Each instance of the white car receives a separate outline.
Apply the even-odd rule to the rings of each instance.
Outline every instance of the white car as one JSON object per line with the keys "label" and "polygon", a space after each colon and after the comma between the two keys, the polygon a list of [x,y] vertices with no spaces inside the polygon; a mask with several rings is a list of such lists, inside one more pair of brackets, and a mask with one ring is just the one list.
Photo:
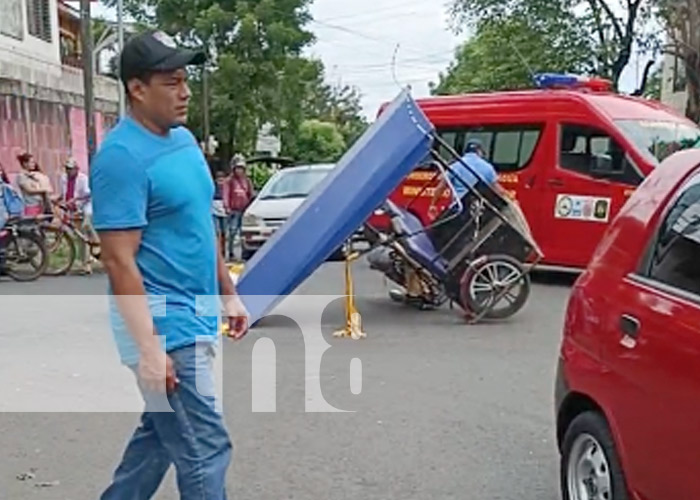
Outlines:
{"label": "white car", "polygon": [[282,225],[303,202],[312,190],[335,166],[334,164],[317,164],[291,167],[285,168],[275,173],[262,188],[258,195],[245,211],[242,222],[242,258],[247,259],[266,242],[269,237]]}

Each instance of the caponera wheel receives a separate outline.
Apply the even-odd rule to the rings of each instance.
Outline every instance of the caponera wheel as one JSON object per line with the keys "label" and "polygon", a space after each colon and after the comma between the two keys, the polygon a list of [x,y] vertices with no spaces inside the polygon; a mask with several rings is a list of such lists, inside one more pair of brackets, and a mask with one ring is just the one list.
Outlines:
{"label": "caponera wheel", "polygon": [[524,273],[521,263],[507,255],[495,255],[487,257],[468,267],[461,280],[461,299],[462,305],[468,315],[473,317],[482,316],[488,319],[505,319],[515,314],[525,305],[530,293],[530,281],[528,275]]}

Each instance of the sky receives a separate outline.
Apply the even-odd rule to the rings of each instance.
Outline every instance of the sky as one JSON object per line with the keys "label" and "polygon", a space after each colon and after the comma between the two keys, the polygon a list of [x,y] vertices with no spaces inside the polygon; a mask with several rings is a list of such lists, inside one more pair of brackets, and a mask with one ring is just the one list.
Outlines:
{"label": "sky", "polygon": [[392,99],[405,85],[410,85],[414,96],[419,97],[429,94],[428,82],[437,80],[439,73],[447,68],[456,48],[462,39],[449,30],[448,3],[444,0],[315,0],[311,8],[314,21],[310,26],[317,38],[316,43],[307,52],[322,59],[326,67],[328,80],[332,83],[339,83],[357,86],[363,97],[362,101],[365,114],[370,117],[374,117],[381,103]]}
{"label": "sky", "polygon": [[[316,35],[316,42],[306,50],[308,55],[318,57],[325,63],[328,82],[355,85],[361,93],[364,114],[371,120],[375,117],[380,105],[396,96],[402,87],[410,85],[414,97],[426,96],[429,92],[429,81],[437,82],[439,73],[447,68],[458,45],[465,40],[466,34],[458,35],[450,30],[448,10],[450,0],[314,0],[310,10],[314,20],[308,27]],[[634,58],[621,78],[621,90],[630,92],[636,88],[645,60]],[[113,19],[116,15],[98,4],[93,13]]]}

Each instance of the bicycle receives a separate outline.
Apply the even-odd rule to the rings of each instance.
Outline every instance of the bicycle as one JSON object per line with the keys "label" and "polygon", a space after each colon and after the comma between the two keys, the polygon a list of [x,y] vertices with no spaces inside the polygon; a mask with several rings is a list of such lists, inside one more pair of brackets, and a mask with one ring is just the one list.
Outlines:
{"label": "bicycle", "polygon": [[41,225],[49,257],[49,262],[44,273],[49,276],[59,276],[67,274],[73,266],[77,257],[77,245],[86,245],[91,256],[95,259],[100,259],[100,248],[99,241],[92,239],[81,226],[82,217],[76,211],[66,204],[61,202],[53,202],[57,222],[48,222]]}
{"label": "bicycle", "polygon": [[[43,237],[41,233],[37,219],[33,218],[14,217],[9,219],[0,231],[0,274],[6,275],[15,281],[22,282],[34,281],[44,273],[48,262],[46,249]],[[23,264],[27,266],[27,270],[22,269]]]}

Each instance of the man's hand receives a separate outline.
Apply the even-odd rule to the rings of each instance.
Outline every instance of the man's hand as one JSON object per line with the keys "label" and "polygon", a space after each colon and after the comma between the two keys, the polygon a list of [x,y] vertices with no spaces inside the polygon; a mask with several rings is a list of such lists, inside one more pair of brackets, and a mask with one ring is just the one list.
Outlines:
{"label": "man's hand", "polygon": [[432,204],[431,204],[428,209],[428,215],[431,220],[435,220],[437,218],[438,214],[438,210],[436,206]]}
{"label": "man's hand", "polygon": [[145,389],[148,391],[160,393],[166,392],[170,394],[176,389],[178,381],[175,372],[172,360],[158,345],[146,351],[141,353],[138,370],[139,374],[139,378]]}
{"label": "man's hand", "polygon": [[238,295],[237,295],[223,297],[224,303],[224,318],[228,321],[229,329],[229,336],[236,340],[242,339],[246,334],[249,328],[249,315],[243,303]]}

